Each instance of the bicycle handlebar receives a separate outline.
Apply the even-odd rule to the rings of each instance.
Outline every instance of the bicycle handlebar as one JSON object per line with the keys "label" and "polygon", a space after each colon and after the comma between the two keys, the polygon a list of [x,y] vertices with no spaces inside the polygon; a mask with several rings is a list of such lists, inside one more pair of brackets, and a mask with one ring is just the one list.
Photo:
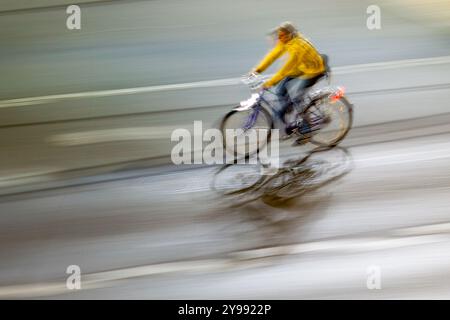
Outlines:
{"label": "bicycle handlebar", "polygon": [[250,87],[250,89],[254,90],[259,89],[268,78],[267,76],[263,76],[259,74],[255,73],[249,73],[251,74],[244,75],[241,79],[242,82]]}

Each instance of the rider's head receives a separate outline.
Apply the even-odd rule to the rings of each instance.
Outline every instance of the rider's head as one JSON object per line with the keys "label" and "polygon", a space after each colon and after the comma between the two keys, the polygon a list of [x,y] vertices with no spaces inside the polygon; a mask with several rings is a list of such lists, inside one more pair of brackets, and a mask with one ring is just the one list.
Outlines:
{"label": "rider's head", "polygon": [[294,37],[298,35],[298,31],[294,25],[290,22],[283,22],[283,23],[279,25],[276,29],[278,38],[280,42],[285,43],[289,41]]}

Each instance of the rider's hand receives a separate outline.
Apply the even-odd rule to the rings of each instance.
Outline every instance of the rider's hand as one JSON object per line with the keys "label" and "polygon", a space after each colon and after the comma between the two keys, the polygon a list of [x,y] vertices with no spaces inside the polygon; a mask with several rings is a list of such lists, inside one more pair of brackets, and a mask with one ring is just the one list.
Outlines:
{"label": "rider's hand", "polygon": [[271,86],[266,83],[268,82],[266,82],[262,85],[262,89],[265,89],[266,90],[270,88]]}
{"label": "rider's hand", "polygon": [[246,77],[249,78],[254,78],[258,76],[258,73],[257,73],[253,71],[249,71],[251,72],[247,73]]}
{"label": "rider's hand", "polygon": [[248,74],[249,75],[251,75],[256,76],[260,74],[260,72],[255,68],[251,70]]}

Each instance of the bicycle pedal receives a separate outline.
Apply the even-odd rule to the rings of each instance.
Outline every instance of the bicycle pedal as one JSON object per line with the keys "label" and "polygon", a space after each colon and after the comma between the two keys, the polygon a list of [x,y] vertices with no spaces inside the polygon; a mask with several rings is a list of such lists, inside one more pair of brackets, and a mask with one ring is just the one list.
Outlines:
{"label": "bicycle pedal", "polygon": [[291,138],[297,136],[295,135],[299,135],[298,128],[293,128],[295,129],[291,129],[293,130],[289,132],[291,133],[285,133],[282,137],[281,135],[280,140],[285,141],[291,139]]}

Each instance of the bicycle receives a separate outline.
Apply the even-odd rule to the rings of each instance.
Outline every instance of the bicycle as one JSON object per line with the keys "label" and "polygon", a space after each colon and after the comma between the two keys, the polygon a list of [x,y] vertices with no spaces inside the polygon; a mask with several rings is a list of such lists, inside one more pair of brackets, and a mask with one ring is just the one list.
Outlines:
{"label": "bicycle", "polygon": [[[328,64],[327,56],[323,55],[326,66],[326,72],[317,82],[323,79],[328,79],[328,86],[315,90],[309,90],[302,96],[295,98],[292,102],[292,111],[284,114],[284,123],[296,122],[299,130],[295,130],[293,136],[299,141],[304,143],[308,142],[321,147],[332,147],[338,145],[346,136],[352,127],[353,119],[353,106],[346,97],[344,88],[339,86],[335,87],[331,86],[331,70]],[[220,127],[223,137],[223,143],[225,150],[237,158],[241,156],[247,158],[257,153],[265,147],[271,138],[272,129],[274,129],[274,119],[277,115],[274,107],[265,96],[268,93],[275,94],[268,89],[259,89],[266,78],[254,74],[240,79],[250,87],[251,91],[258,90],[247,100],[241,101],[239,106],[235,107],[223,117]],[[241,134],[233,137],[233,142],[229,143],[226,132],[229,128]],[[253,132],[256,138],[252,146],[246,136]],[[236,139],[244,142],[243,146],[235,143]]]}

